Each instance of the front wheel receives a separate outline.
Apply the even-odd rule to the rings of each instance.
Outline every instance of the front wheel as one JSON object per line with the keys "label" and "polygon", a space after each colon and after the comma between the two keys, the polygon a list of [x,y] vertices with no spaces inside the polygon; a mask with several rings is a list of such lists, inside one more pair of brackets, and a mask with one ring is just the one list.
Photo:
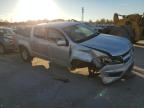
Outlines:
{"label": "front wheel", "polygon": [[32,57],[29,52],[26,48],[22,47],[21,49],[20,47],[20,53],[21,57],[23,60],[23,61],[27,62],[31,62],[32,58]]}
{"label": "front wheel", "polygon": [[100,74],[97,69],[96,66],[92,65],[88,66],[89,77],[94,77]]}

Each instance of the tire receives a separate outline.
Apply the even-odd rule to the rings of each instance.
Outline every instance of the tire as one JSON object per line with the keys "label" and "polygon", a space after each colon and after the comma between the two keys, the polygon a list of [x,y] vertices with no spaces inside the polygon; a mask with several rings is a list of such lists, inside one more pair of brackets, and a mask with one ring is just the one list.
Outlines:
{"label": "tire", "polygon": [[31,62],[32,58],[33,59],[29,52],[25,47],[21,47],[20,50],[20,55],[23,61],[27,62]]}
{"label": "tire", "polygon": [[93,63],[88,66],[89,77],[95,77],[99,75],[101,73],[98,73],[98,70],[94,64],[93,66]]}
{"label": "tire", "polygon": [[50,61],[49,63],[49,67],[52,68],[54,68],[56,64],[55,63]]}
{"label": "tire", "polygon": [[5,52],[5,48],[1,43],[0,45],[0,54],[4,54]]}

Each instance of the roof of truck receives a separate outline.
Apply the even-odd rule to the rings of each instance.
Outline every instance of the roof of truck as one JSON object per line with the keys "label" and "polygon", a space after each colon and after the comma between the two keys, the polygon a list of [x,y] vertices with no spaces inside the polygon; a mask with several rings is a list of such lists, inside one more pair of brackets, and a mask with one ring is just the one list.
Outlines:
{"label": "roof of truck", "polygon": [[75,25],[80,23],[78,22],[50,22],[48,23],[38,24],[38,26],[44,26],[49,27],[60,28],[58,29],[62,28],[66,28],[64,27]]}

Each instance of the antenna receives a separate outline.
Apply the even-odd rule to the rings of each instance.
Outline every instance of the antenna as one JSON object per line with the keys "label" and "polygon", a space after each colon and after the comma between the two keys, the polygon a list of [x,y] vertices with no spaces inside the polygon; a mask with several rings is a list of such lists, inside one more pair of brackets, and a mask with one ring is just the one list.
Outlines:
{"label": "antenna", "polygon": [[82,23],[84,20],[84,7],[82,7]]}

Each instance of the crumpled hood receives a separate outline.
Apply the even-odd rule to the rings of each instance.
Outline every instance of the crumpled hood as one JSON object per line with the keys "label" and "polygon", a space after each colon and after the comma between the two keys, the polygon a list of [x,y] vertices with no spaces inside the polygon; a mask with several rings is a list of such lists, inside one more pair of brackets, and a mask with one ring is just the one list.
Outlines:
{"label": "crumpled hood", "polygon": [[130,41],[124,38],[116,36],[104,34],[99,34],[99,35],[89,40],[85,41],[81,43],[80,44],[80,45],[90,48],[101,51],[105,52],[111,55],[112,56],[117,56],[121,55],[125,53],[132,48],[132,45]]}

